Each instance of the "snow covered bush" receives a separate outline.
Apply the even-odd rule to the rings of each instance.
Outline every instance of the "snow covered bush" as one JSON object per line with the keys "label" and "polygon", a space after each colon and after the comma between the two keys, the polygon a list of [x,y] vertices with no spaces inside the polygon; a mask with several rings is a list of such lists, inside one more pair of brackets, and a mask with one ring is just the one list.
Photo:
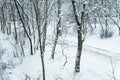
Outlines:
{"label": "snow covered bush", "polygon": [[15,42],[13,38],[13,37],[5,35],[2,33],[0,33],[0,61],[5,63],[8,64],[14,65],[18,63],[20,63],[20,59],[21,55],[20,56],[21,52],[21,49],[20,48]]}
{"label": "snow covered bush", "polygon": [[6,70],[7,69],[9,68],[9,65],[5,63],[0,61],[0,80],[9,80],[9,78],[8,74]]}

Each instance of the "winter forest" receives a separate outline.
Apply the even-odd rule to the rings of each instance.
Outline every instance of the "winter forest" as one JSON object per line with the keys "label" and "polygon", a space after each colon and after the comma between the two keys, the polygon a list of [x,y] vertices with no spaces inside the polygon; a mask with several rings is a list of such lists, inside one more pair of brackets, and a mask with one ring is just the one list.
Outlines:
{"label": "winter forest", "polygon": [[0,80],[120,80],[120,0],[0,0]]}

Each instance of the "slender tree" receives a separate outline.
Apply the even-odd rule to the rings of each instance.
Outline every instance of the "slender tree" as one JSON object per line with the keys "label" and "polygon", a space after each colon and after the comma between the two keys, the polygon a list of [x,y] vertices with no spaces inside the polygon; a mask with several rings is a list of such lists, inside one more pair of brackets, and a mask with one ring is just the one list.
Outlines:
{"label": "slender tree", "polygon": [[[83,10],[81,13],[81,20],[80,18],[81,22],[79,20],[77,13],[75,2],[75,0],[72,0],[72,4],[74,13],[74,17],[78,28],[77,30],[78,40],[78,46],[76,59],[75,64],[75,72],[80,72],[80,62],[82,50],[83,38],[83,34],[84,22],[84,18],[85,14]],[[83,4],[83,9],[85,9],[85,4]]]}
{"label": "slender tree", "polygon": [[[14,0],[15,5],[19,16],[23,26],[25,32],[29,40],[30,44],[30,49],[31,53],[30,51],[31,55],[33,55],[33,49],[32,40],[26,28],[27,24],[26,25],[27,22],[25,20],[24,15],[22,15],[20,11],[19,6],[22,8],[20,5],[17,0]],[[24,9],[22,9],[22,10],[23,10]]]}
{"label": "slender tree", "polygon": [[[43,80],[47,80],[45,78],[45,69],[44,56],[44,52],[42,44],[43,45],[42,41],[41,30],[40,20],[41,22],[40,17],[40,13],[38,5],[38,0],[35,0],[33,3],[36,17],[37,26],[38,30],[39,44],[40,53],[42,65],[42,73],[43,77],[42,75]],[[44,36],[42,37],[44,38]],[[43,39],[43,40],[44,40],[45,39]]]}
{"label": "slender tree", "polygon": [[55,38],[52,51],[52,59],[54,59],[54,56],[57,43],[59,35],[61,34],[61,15],[60,17],[61,11],[61,1],[59,0],[57,0],[58,8],[58,19],[56,31],[55,36]]}
{"label": "slender tree", "polygon": [[48,0],[45,0],[44,12],[44,16],[45,22],[43,29],[43,42],[42,40],[43,46],[42,44],[43,48],[43,53],[45,50],[45,46],[46,40],[47,28],[48,15]]}

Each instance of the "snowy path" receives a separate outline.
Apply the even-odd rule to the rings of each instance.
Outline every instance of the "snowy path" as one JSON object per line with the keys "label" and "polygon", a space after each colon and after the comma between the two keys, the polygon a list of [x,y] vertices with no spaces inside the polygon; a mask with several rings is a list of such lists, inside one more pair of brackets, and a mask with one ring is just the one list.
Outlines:
{"label": "snowy path", "polygon": [[[87,45],[83,51],[82,58],[81,66],[82,65],[81,69],[82,71],[83,76],[80,78],[84,77],[83,78],[82,80],[89,80],[87,79],[92,80],[115,80],[113,79],[113,75],[112,72],[113,74],[112,67],[113,65],[114,67],[115,74],[114,74],[117,80],[120,80],[120,56],[119,54],[115,54],[111,52],[108,53],[108,51],[106,51],[90,47],[87,47]],[[114,64],[111,64],[111,60],[112,62]]]}
{"label": "snowy path", "polygon": [[[65,67],[64,66],[64,70],[59,71],[58,74],[60,74],[63,79],[65,80],[114,80],[114,76],[116,79],[116,80],[120,80],[120,53],[117,53],[110,51],[98,48],[90,46],[84,45],[83,50],[81,62],[81,73],[77,75],[76,75],[75,79],[73,79],[74,72],[73,74],[73,72],[75,59],[76,53],[76,46],[77,48],[76,40],[73,40],[76,42],[68,42],[67,47],[65,50],[65,54],[67,55],[68,59],[68,61]],[[63,60],[65,59],[61,59],[60,61],[59,59],[59,63],[63,63],[64,62]],[[114,69],[113,71],[112,67],[113,65]],[[56,62],[55,65],[57,65]],[[72,44],[69,44],[70,43]]]}
{"label": "snowy path", "polygon": [[120,53],[117,53],[110,51],[98,48],[93,47],[91,46],[85,45],[85,50],[89,51],[90,52],[95,53],[102,56],[106,56],[106,57],[114,59],[120,61]]}
{"label": "snowy path", "polygon": [[[74,45],[75,46],[71,45],[67,45],[70,47],[68,48],[67,48],[65,53],[67,54],[68,58],[68,62],[64,68],[64,70],[58,72],[64,80],[114,80],[113,78],[114,78],[115,76],[116,80],[120,80],[120,55],[117,53],[113,53],[113,52],[101,49],[92,47],[90,46],[84,46],[81,60],[81,73],[77,75],[76,75],[75,79],[73,79],[74,72],[73,74],[73,72],[76,53],[75,50],[76,50],[76,46]],[[62,58],[59,62],[59,63],[62,62],[63,64]],[[113,65],[114,69],[113,71],[112,67]],[[114,75],[113,73],[114,71]],[[62,73],[59,73],[60,72]]]}

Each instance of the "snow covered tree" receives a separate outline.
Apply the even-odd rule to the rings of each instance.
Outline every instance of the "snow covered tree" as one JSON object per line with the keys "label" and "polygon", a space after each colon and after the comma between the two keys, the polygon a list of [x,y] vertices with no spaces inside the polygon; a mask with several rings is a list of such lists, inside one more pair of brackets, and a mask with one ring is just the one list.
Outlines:
{"label": "snow covered tree", "polygon": [[[33,55],[34,54],[33,51],[33,47],[32,40],[30,36],[29,31],[25,28],[28,27],[29,27],[28,22],[26,20],[27,15],[25,14],[23,9],[17,0],[14,0],[15,5],[19,16],[23,26],[25,32],[29,40],[30,44],[30,49],[31,53],[29,54]],[[23,12],[24,14],[25,15],[22,14]],[[21,10],[22,10],[22,11],[21,12]]]}
{"label": "snow covered tree", "polygon": [[57,0],[58,12],[58,17],[57,28],[56,29],[55,38],[52,51],[52,59],[54,59],[54,56],[57,43],[59,35],[61,35],[61,15],[60,17],[61,13],[61,1],[59,0]]}
{"label": "snow covered tree", "polygon": [[[80,61],[82,52],[82,48],[83,42],[84,41],[83,38],[83,34],[84,22],[85,12],[83,11],[81,13],[81,17],[79,22],[79,16],[77,14],[76,4],[75,0],[72,0],[72,4],[74,13],[74,17],[78,28],[77,29],[78,35],[77,33],[78,37],[78,45],[76,46],[78,46],[76,59],[75,64],[75,72],[80,72]],[[83,4],[83,10],[86,10],[85,9],[85,4]]]}

